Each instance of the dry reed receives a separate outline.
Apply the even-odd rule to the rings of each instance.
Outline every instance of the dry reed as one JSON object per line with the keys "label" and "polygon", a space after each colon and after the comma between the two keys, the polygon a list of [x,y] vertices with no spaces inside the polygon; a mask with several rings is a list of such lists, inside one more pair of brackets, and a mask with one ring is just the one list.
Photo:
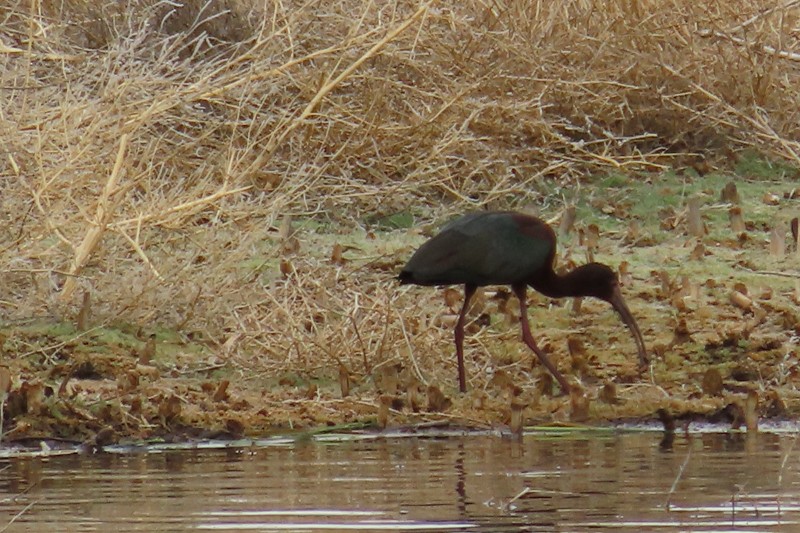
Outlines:
{"label": "dry reed", "polygon": [[[12,320],[47,313],[66,318],[80,306],[76,288],[91,289],[95,320],[174,328],[195,339],[206,339],[219,355],[245,368],[277,372],[300,368],[335,376],[340,363],[359,374],[396,359],[409,363],[422,380],[450,354],[439,351],[450,331],[433,328],[429,300],[413,299],[395,288],[390,278],[409,250],[402,237],[376,243],[361,227],[375,217],[406,211],[421,215],[480,206],[519,206],[542,203],[539,184],[548,179],[573,186],[589,173],[659,170],[704,157],[723,163],[745,146],[794,163],[800,162],[798,2],[633,0],[560,2],[510,0],[457,2],[270,2],[253,0],[162,2],[139,0],[116,2],[9,0],[0,3],[2,181],[0,185],[2,318]],[[302,221],[299,250],[284,251],[276,222],[287,213]],[[362,237],[344,264],[329,263],[330,247],[352,234]],[[293,268],[284,279],[277,265],[282,256]]]}

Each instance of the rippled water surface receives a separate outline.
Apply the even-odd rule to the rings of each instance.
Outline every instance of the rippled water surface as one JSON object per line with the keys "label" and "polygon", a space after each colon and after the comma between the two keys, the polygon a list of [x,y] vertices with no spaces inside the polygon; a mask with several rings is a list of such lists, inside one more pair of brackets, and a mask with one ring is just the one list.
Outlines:
{"label": "rippled water surface", "polygon": [[671,446],[661,442],[661,433],[571,433],[565,434],[527,434],[520,442],[495,435],[320,437],[299,442],[279,440],[259,442],[257,446],[229,448],[115,450],[111,453],[41,457],[7,457],[0,460],[0,531],[154,532],[191,530],[250,531],[387,530],[458,531],[800,531],[800,448],[795,434],[717,434],[677,435]]}

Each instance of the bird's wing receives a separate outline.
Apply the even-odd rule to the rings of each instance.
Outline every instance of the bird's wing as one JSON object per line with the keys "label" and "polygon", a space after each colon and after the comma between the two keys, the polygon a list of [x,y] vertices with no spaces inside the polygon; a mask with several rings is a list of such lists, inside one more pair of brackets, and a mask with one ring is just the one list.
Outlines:
{"label": "bird's wing", "polygon": [[514,220],[508,213],[474,213],[458,219],[445,226],[440,233],[422,245],[412,257],[404,269],[415,283],[431,285],[462,284],[486,285],[495,284],[509,284],[524,281],[544,264],[551,248],[521,231]]}

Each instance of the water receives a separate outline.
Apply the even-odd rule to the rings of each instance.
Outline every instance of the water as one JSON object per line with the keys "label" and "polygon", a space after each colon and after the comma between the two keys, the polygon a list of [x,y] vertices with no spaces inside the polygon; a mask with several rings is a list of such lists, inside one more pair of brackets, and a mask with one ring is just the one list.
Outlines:
{"label": "water", "polygon": [[800,478],[797,468],[800,451],[796,434],[678,434],[670,447],[661,442],[661,433],[572,433],[564,434],[534,434],[517,441],[496,435],[322,437],[301,442],[273,439],[251,447],[187,449],[151,448],[148,453],[118,449],[113,453],[43,457],[7,457],[0,460],[0,531],[151,532],[195,530],[222,531],[579,531],[800,531]]}

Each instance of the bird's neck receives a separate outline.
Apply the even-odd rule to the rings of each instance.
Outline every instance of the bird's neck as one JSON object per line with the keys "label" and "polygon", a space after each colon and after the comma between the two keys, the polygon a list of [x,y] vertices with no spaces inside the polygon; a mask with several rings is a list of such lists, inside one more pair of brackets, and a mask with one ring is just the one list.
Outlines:
{"label": "bird's neck", "polygon": [[586,289],[582,272],[582,267],[578,267],[567,273],[561,275],[550,269],[537,277],[529,283],[534,289],[548,297],[553,298],[573,297],[586,295]]}

